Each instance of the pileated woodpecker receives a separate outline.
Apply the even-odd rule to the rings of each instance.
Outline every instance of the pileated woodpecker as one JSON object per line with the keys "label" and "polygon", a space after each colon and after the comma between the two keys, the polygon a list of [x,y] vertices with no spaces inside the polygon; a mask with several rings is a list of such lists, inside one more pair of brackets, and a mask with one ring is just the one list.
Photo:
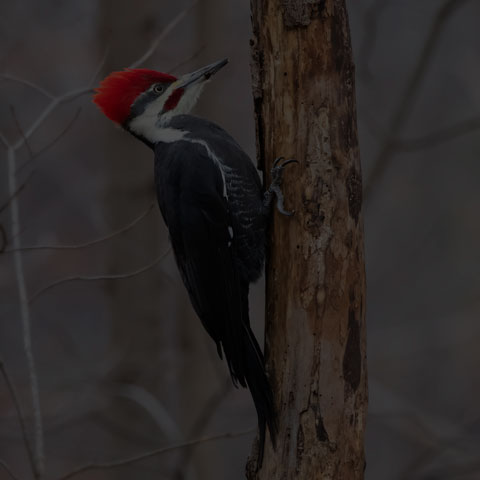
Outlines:
{"label": "pileated woodpecker", "polygon": [[260,459],[263,454],[266,425],[275,446],[276,424],[272,391],[265,372],[263,354],[250,327],[248,302],[249,284],[257,280],[262,272],[264,263],[266,222],[273,196],[277,195],[277,207],[284,214],[282,195],[279,187],[284,166],[292,161],[281,162],[279,158],[272,171],[273,183],[264,194],[258,173],[247,155],[229,134],[214,123],[188,114],[195,104],[206,82],[227,63],[226,59],[207,66],[178,79],[174,76],[146,69],[129,69],[111,74],[103,80],[93,100],[107,116],[154,150],[154,175],[159,206],[168,229],[176,261],[193,306],[208,333],[215,342],[220,358],[224,354],[234,383],[250,389],[257,412],[260,435]]}

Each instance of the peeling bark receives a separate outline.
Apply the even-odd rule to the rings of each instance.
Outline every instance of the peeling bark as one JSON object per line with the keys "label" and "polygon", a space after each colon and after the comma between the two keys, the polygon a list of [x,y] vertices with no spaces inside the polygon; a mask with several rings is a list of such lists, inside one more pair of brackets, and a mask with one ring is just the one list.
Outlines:
{"label": "peeling bark", "polygon": [[281,156],[296,158],[301,164],[287,168],[284,179],[286,208],[296,210],[294,217],[283,217],[276,212],[272,221],[267,269],[266,348],[267,367],[274,391],[279,424],[276,452],[267,440],[262,468],[256,471],[256,447],[247,466],[247,479],[362,479],[364,470],[364,434],[367,403],[365,326],[365,278],[364,265],[361,170],[357,134],[353,65],[347,13],[344,0],[251,0],[254,37],[252,41],[252,74],[256,121],[259,166],[268,174],[274,157]]}

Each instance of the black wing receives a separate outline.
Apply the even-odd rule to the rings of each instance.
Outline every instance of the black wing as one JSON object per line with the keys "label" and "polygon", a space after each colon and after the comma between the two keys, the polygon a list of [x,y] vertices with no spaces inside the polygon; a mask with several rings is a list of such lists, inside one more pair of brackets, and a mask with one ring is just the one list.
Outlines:
{"label": "black wing", "polygon": [[158,144],[155,148],[155,178],[159,205],[169,230],[172,245],[177,263],[194,308],[207,331],[216,343],[220,357],[224,351],[233,381],[250,388],[259,418],[261,453],[263,449],[266,423],[274,443],[276,430],[272,391],[265,373],[263,355],[250,327],[248,315],[248,282],[241,279],[235,259],[236,251],[235,226],[229,212],[222,172],[203,145],[188,141],[169,144]]}
{"label": "black wing", "polygon": [[175,144],[161,144],[156,147],[155,152],[157,194],[161,210],[168,227],[177,263],[194,308],[207,331],[217,344],[220,355],[221,347],[228,352],[227,359],[233,377],[243,383],[243,373],[233,366],[241,355],[241,343],[237,340],[242,334],[242,325],[249,320],[244,318],[244,294],[233,258],[236,239],[232,236],[233,228],[224,191],[222,174],[216,163],[210,158],[202,145],[186,142],[182,142]]}

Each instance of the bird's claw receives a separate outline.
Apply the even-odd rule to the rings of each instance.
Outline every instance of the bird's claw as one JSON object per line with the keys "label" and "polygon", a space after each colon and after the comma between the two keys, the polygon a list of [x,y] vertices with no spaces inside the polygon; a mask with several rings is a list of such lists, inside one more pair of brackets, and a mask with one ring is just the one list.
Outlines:
{"label": "bird's claw", "polygon": [[275,159],[272,170],[277,168],[277,167],[282,169],[287,165],[291,163],[300,163],[295,159],[291,159],[287,160],[280,165],[280,167],[278,167],[278,164],[283,160],[285,160],[285,157],[281,156]]}
{"label": "bird's claw", "polygon": [[268,209],[271,203],[273,195],[275,195],[277,200],[276,204],[278,212],[287,216],[292,216],[296,211],[289,211],[285,210],[284,205],[284,197],[280,187],[282,182],[283,171],[285,167],[289,164],[294,163],[298,163],[298,161],[294,159],[285,160],[285,157],[277,157],[274,162],[271,171],[272,182],[265,194],[265,205]]}

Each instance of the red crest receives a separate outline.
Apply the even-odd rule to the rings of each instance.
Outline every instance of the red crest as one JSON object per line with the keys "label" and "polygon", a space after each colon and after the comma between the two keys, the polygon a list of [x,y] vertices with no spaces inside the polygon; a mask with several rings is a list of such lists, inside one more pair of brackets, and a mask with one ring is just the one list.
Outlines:
{"label": "red crest", "polygon": [[147,69],[126,69],[122,71],[113,72],[102,81],[99,87],[95,90],[95,94],[93,100],[109,119],[119,124],[124,124],[130,113],[130,107],[138,96],[149,88],[153,83],[171,82],[178,79],[171,75]]}

